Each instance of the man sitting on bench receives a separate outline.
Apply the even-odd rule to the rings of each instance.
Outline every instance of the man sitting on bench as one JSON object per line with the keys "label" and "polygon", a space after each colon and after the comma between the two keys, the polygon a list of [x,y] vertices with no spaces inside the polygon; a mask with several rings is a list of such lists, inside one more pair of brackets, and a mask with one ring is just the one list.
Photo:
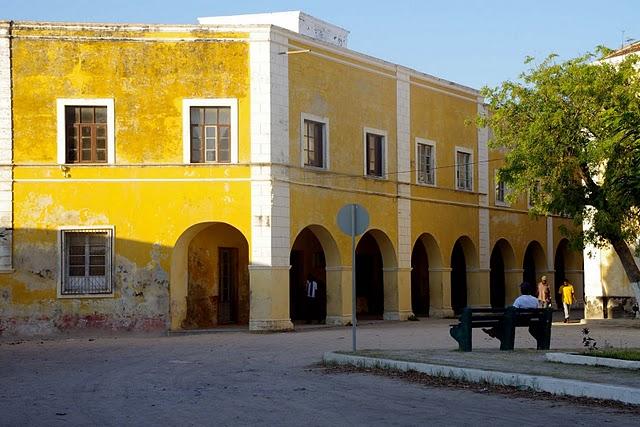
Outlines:
{"label": "man sitting on bench", "polygon": [[[520,289],[521,295],[514,300],[513,307],[517,308],[528,309],[538,308],[538,300],[536,296],[534,296],[536,290],[533,285],[525,281],[520,284]],[[491,328],[483,328],[482,331],[486,333],[493,338],[497,338],[497,330],[495,326]]]}

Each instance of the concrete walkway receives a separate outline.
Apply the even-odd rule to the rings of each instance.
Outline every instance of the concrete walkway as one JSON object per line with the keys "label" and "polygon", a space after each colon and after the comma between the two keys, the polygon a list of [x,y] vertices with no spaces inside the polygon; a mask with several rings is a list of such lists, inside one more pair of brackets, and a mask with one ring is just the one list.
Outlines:
{"label": "concrete walkway", "polygon": [[[451,338],[448,349],[366,349],[355,352],[329,352],[324,355],[325,362],[364,367],[373,367],[405,371],[412,370],[435,376],[449,377],[474,382],[483,382],[527,388],[559,395],[596,398],[640,405],[640,370],[633,370],[596,366],[571,365],[551,362],[545,359],[546,351],[535,351],[535,342],[528,334],[525,327],[517,329],[516,351],[499,351],[499,341],[490,338],[479,329],[473,331],[473,352],[460,352],[455,349],[456,343]],[[575,321],[571,323],[554,322],[552,332],[552,352],[582,352],[581,341],[583,325]],[[640,335],[632,329],[608,328],[601,323],[596,327],[590,327],[590,335],[596,339],[600,347],[611,345],[620,348],[640,346]],[[441,324],[443,333],[448,329]]]}

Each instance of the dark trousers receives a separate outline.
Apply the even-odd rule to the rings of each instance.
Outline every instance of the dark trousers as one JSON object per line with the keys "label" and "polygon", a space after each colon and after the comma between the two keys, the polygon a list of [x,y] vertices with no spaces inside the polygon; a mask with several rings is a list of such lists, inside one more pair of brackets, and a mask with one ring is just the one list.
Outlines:
{"label": "dark trousers", "polygon": [[317,298],[307,297],[306,298],[306,319],[309,324],[312,320],[318,320]]}

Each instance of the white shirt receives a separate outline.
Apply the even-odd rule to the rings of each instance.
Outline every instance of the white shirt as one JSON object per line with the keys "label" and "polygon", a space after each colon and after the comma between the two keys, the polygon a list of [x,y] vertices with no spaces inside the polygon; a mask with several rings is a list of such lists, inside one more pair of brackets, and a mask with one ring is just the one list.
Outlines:
{"label": "white shirt", "polygon": [[514,301],[513,306],[516,308],[538,308],[538,298],[530,295],[521,295]]}
{"label": "white shirt", "polygon": [[306,287],[307,297],[311,298],[315,298],[316,297],[317,287],[318,286],[316,281],[314,280],[307,280],[306,283]]}

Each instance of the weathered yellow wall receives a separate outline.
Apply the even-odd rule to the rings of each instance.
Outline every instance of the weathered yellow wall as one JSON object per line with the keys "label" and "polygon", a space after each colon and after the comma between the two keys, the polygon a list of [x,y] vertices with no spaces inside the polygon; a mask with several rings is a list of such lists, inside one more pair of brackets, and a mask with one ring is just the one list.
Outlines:
{"label": "weathered yellow wall", "polygon": [[196,235],[191,241],[188,247],[188,289],[187,316],[184,322],[185,326],[194,327],[210,327],[218,325],[219,318],[218,305],[220,294],[220,279],[219,248],[237,248],[237,256],[236,287],[233,293],[232,304],[235,308],[235,317],[238,324],[247,324],[249,320],[249,277],[248,266],[249,262],[248,243],[241,233],[225,224],[218,223],[208,227]]}
{"label": "weathered yellow wall", "polygon": [[[139,31],[121,32],[32,28],[16,30],[12,45],[14,142],[14,274],[0,276],[0,287],[7,297],[3,303],[10,307],[4,329],[11,328],[10,322],[22,322],[26,333],[47,333],[57,328],[91,325],[111,328],[166,329],[169,312],[169,276],[173,246],[185,230],[195,224],[214,221],[225,222],[237,228],[250,242],[250,200],[249,167],[245,165],[204,165],[182,166],[182,99],[187,98],[237,98],[239,115],[239,162],[248,163],[250,152],[248,43],[243,41],[171,41],[171,37],[247,37],[241,34],[213,34],[209,32],[159,33]],[[58,229],[63,226],[81,226],[110,225],[115,227],[115,293],[114,298],[56,299],[58,264]],[[115,105],[115,165],[71,166],[66,176],[56,163],[56,98],[113,98]],[[170,41],[144,40],[120,40],[124,36],[136,38],[160,37]],[[91,38],[103,36],[106,40],[77,40],[79,34]],[[34,37],[56,35],[55,39]]]}
{"label": "weathered yellow wall", "polygon": [[[337,241],[343,264],[350,265],[350,238],[339,231],[336,221],[336,214],[343,205],[349,203],[359,203],[366,207],[370,214],[370,228],[382,230],[393,243],[397,240],[397,222],[395,213],[397,209],[395,198],[395,169],[397,155],[396,140],[396,82],[394,78],[387,77],[312,54],[289,56],[289,121],[291,177],[291,245],[303,227],[312,224],[322,224]],[[330,172],[316,171],[301,168],[300,125],[302,112],[329,118]],[[386,142],[388,179],[364,178],[364,130],[365,126],[388,132]],[[313,48],[313,51],[341,60],[339,56]]]}

